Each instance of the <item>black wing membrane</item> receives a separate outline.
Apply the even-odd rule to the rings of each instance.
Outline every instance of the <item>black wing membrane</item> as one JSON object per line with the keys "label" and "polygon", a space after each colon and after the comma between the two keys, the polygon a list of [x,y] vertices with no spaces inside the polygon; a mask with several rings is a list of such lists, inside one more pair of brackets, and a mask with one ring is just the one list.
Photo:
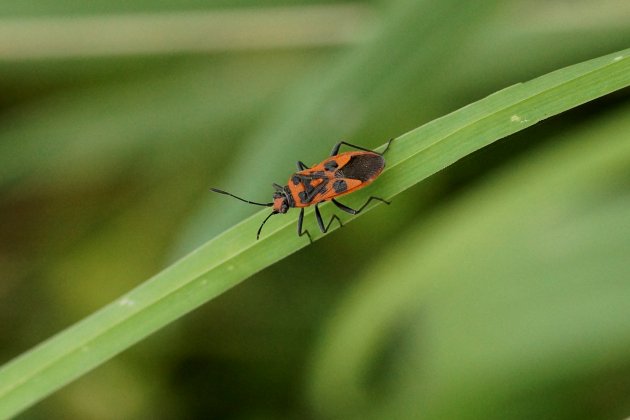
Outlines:
{"label": "black wing membrane", "polygon": [[355,179],[363,182],[375,178],[383,169],[385,165],[385,161],[383,157],[377,154],[361,154],[352,157],[349,162],[340,169],[335,172],[335,178],[346,178]]}

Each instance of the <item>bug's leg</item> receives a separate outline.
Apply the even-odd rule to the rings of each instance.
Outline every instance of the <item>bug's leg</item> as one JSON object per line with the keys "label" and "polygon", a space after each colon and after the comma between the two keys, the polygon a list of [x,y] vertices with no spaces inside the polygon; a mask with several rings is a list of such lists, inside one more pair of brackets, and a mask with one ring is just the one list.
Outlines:
{"label": "bug's leg", "polygon": [[297,165],[298,171],[301,171],[309,168],[308,166],[301,161],[297,161]]}
{"label": "bug's leg", "polygon": [[318,205],[315,205],[315,213],[317,221],[317,222],[322,233],[327,233],[334,220],[338,222],[340,227],[344,227],[341,221],[337,215],[333,215],[330,220],[327,226],[324,226],[324,224],[323,219],[319,210]]}
{"label": "bug's leg", "polygon": [[308,230],[306,230],[302,231],[304,215],[304,208],[301,208],[298,219],[297,224],[297,229],[299,238],[300,237],[306,234],[308,237],[311,244],[313,243],[312,239]]}
{"label": "bug's leg", "polygon": [[394,138],[390,138],[392,139],[389,139],[385,148],[380,154],[381,154],[381,156],[385,154],[388,150],[391,144],[394,140]]}
{"label": "bug's leg", "polygon": [[375,153],[381,155],[383,155],[388,149],[391,143],[394,139],[393,138],[389,140],[385,149],[382,153],[375,152],[375,151],[351,144],[344,141],[341,141],[336,144],[335,145],[332,150],[330,156],[336,156],[338,153],[341,146],[345,144],[346,146],[354,148],[360,150]]}
{"label": "bug's leg", "polygon": [[358,214],[373,200],[381,201],[382,202],[389,205],[391,203],[390,202],[381,198],[372,196],[358,209],[356,210],[349,207],[341,203],[340,203],[334,199],[331,200],[338,208],[346,212],[354,215]]}

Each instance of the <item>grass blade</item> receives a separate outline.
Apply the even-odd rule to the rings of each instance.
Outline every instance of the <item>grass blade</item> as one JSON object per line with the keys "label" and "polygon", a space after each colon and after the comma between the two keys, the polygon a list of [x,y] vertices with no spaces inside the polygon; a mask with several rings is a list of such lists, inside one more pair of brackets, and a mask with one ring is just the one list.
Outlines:
{"label": "grass blade", "polygon": [[[413,418],[420,411],[425,419],[466,418],[468,413],[484,413],[484,418],[514,418],[513,406],[503,404],[508,399],[526,398],[539,413],[548,413],[554,403],[562,418],[611,418],[594,412],[584,415],[587,398],[577,404],[572,397],[580,386],[592,388],[593,381],[626,367],[630,336],[630,307],[626,303],[630,296],[630,267],[626,261],[630,250],[630,184],[624,181],[630,161],[630,103],[561,133],[553,141],[493,172],[455,201],[443,204],[441,210],[426,218],[418,218],[406,226],[404,235],[394,237],[376,261],[369,262],[333,311],[312,359],[311,399],[323,418]],[[389,380],[379,381],[369,375],[381,369]],[[545,415],[523,414],[519,405],[518,418],[541,418]],[[531,398],[532,392],[554,388],[539,398]],[[571,374],[588,380],[573,382],[567,378]],[[622,407],[624,403],[614,399],[610,407]],[[615,381],[603,379],[602,384]],[[603,364],[601,354],[607,355]]]}
{"label": "grass blade", "polygon": [[[295,235],[296,214],[271,219],[260,241],[256,241],[254,234],[268,209],[252,216],[223,233],[119,299],[4,366],[0,371],[0,418],[14,415],[70,381],[97,366],[153,332],[234,286],[253,274],[278,261],[308,244],[308,240]],[[528,127],[546,118],[630,85],[630,49],[565,68],[526,83],[510,87],[412,131],[398,138],[387,155],[388,169],[378,181],[366,191],[359,191],[346,201],[351,205],[364,201],[368,195],[392,197],[434,173],[473,152],[499,139]],[[311,221],[308,225],[315,239],[320,237]]]}

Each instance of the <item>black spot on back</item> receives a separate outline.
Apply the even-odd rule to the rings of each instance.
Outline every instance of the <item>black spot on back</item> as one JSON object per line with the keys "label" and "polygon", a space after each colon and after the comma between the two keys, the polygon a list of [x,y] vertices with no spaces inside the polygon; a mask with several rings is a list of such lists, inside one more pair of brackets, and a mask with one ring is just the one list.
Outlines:
{"label": "black spot on back", "polygon": [[385,162],[382,156],[370,153],[368,154],[363,154],[352,157],[348,163],[335,173],[335,177],[341,178],[340,177],[360,180],[360,181],[364,182],[377,176],[383,169],[385,165]]}
{"label": "black spot on back", "polygon": [[292,178],[292,182],[294,185],[298,185],[300,182],[300,177],[296,175],[295,174]]}
{"label": "black spot on back", "polygon": [[302,204],[306,204],[308,202],[307,199],[307,195],[305,191],[300,191],[302,192],[299,192],[298,196]]}
{"label": "black spot on back", "polygon": [[335,191],[335,192],[339,194],[347,190],[348,187],[346,182],[343,180],[336,180],[333,184],[333,188]]}

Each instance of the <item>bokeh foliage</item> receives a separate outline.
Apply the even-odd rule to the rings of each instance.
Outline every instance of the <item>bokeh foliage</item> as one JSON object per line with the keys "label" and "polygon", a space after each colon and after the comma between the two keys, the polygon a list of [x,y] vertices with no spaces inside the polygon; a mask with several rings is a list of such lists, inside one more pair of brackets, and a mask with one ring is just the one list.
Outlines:
{"label": "bokeh foliage", "polygon": [[[620,92],[537,126],[478,153],[398,197],[394,206],[378,209],[341,231],[253,277],[245,284],[148,339],[25,413],[24,418],[228,417],[237,418],[392,416],[403,418],[488,417],[618,418],[629,413],[630,322],[626,306],[630,233],[628,215],[628,92]],[[0,356],[6,361],[116,298],[187,251],[244,218],[252,209],[209,195],[207,187],[214,184],[260,200],[269,195],[271,181],[282,182],[297,158],[314,163],[341,137],[370,147],[503,87],[573,63],[628,47],[630,10],[624,2],[487,2],[482,6],[450,1],[352,3],[360,16],[372,16],[353,44],[209,52],[205,51],[123,56],[11,59],[1,57],[0,175],[2,228],[0,262]],[[203,14],[233,6],[231,2],[103,2],[87,10],[60,2],[32,2],[0,10],[4,19],[182,11]],[[307,2],[240,3],[233,7],[255,6],[260,13],[278,5],[301,6]]]}

